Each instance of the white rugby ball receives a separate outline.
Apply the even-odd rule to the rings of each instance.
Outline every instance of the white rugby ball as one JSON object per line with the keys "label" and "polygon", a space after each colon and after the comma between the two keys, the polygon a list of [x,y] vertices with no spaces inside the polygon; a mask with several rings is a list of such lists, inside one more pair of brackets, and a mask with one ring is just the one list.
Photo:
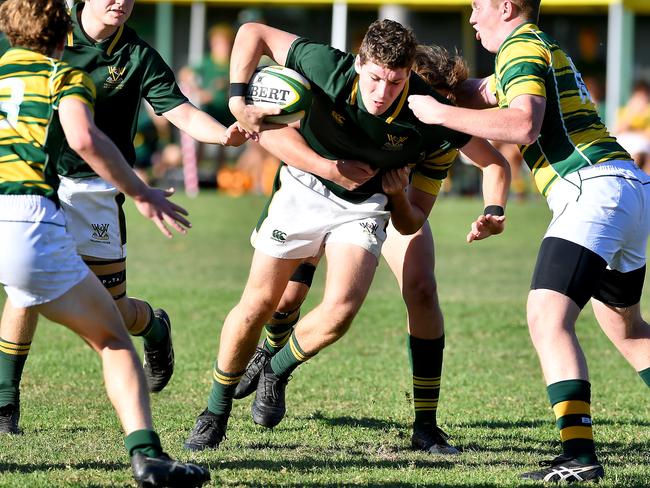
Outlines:
{"label": "white rugby ball", "polygon": [[250,80],[246,97],[246,103],[261,107],[278,107],[282,109],[280,115],[266,116],[265,121],[273,123],[286,124],[302,119],[311,105],[312,96],[310,82],[299,73],[289,68],[281,66],[265,66],[257,69]]}

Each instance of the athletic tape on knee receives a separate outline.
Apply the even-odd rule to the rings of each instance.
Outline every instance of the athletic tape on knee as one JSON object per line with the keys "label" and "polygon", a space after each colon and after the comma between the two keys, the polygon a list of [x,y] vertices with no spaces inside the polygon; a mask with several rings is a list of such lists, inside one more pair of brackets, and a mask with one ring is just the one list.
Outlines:
{"label": "athletic tape on knee", "polygon": [[126,258],[111,260],[83,260],[86,264],[97,277],[105,288],[109,291],[114,300],[118,300],[126,295]]}

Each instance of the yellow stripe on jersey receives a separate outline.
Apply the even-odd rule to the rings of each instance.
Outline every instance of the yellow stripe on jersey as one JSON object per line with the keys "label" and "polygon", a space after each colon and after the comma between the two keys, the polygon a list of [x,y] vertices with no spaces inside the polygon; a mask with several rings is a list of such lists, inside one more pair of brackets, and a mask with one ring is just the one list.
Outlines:
{"label": "yellow stripe on jersey", "polygon": [[386,123],[389,124],[398,116],[407,100],[409,93],[409,79],[407,79],[406,83],[397,106],[394,112],[386,119]]}
{"label": "yellow stripe on jersey", "polygon": [[124,24],[122,24],[118,29],[113,40],[109,46],[106,52],[107,56],[111,56],[113,53],[113,51],[118,42],[122,35],[124,28]]}
{"label": "yellow stripe on jersey", "polygon": [[42,181],[44,176],[42,171],[32,167],[26,162],[18,159],[17,161],[5,162],[0,161],[1,165],[0,170],[0,182],[10,182],[33,181]]}

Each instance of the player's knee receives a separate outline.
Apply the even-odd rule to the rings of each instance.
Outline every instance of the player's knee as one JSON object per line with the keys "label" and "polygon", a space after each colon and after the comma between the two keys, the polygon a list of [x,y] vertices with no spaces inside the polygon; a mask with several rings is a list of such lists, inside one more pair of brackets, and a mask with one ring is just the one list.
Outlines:
{"label": "player's knee", "polygon": [[412,282],[404,282],[403,298],[408,307],[425,308],[429,310],[439,307],[437,292],[437,285],[434,279],[413,280]]}

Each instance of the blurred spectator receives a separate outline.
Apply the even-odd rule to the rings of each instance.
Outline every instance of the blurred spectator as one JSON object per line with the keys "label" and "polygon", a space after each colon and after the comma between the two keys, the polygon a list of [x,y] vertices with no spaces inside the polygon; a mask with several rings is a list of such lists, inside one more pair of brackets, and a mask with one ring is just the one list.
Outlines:
{"label": "blurred spectator", "polygon": [[618,141],[631,155],[635,161],[646,173],[650,173],[650,84],[643,80],[639,80],[634,85],[632,93],[626,105],[621,108],[617,118],[616,133],[616,137]]}
{"label": "blurred spectator", "polygon": [[209,53],[205,55],[199,64],[193,68],[198,80],[199,90],[199,101],[201,108],[224,125],[229,127],[235,120],[228,107],[229,71],[230,54],[234,37],[234,31],[230,25],[225,23],[220,23],[210,28],[208,33],[209,47]]}
{"label": "blurred spectator", "polygon": [[592,75],[583,75],[583,81],[586,86],[592,100],[602,121],[606,121],[606,105],[604,84],[598,76]]}

